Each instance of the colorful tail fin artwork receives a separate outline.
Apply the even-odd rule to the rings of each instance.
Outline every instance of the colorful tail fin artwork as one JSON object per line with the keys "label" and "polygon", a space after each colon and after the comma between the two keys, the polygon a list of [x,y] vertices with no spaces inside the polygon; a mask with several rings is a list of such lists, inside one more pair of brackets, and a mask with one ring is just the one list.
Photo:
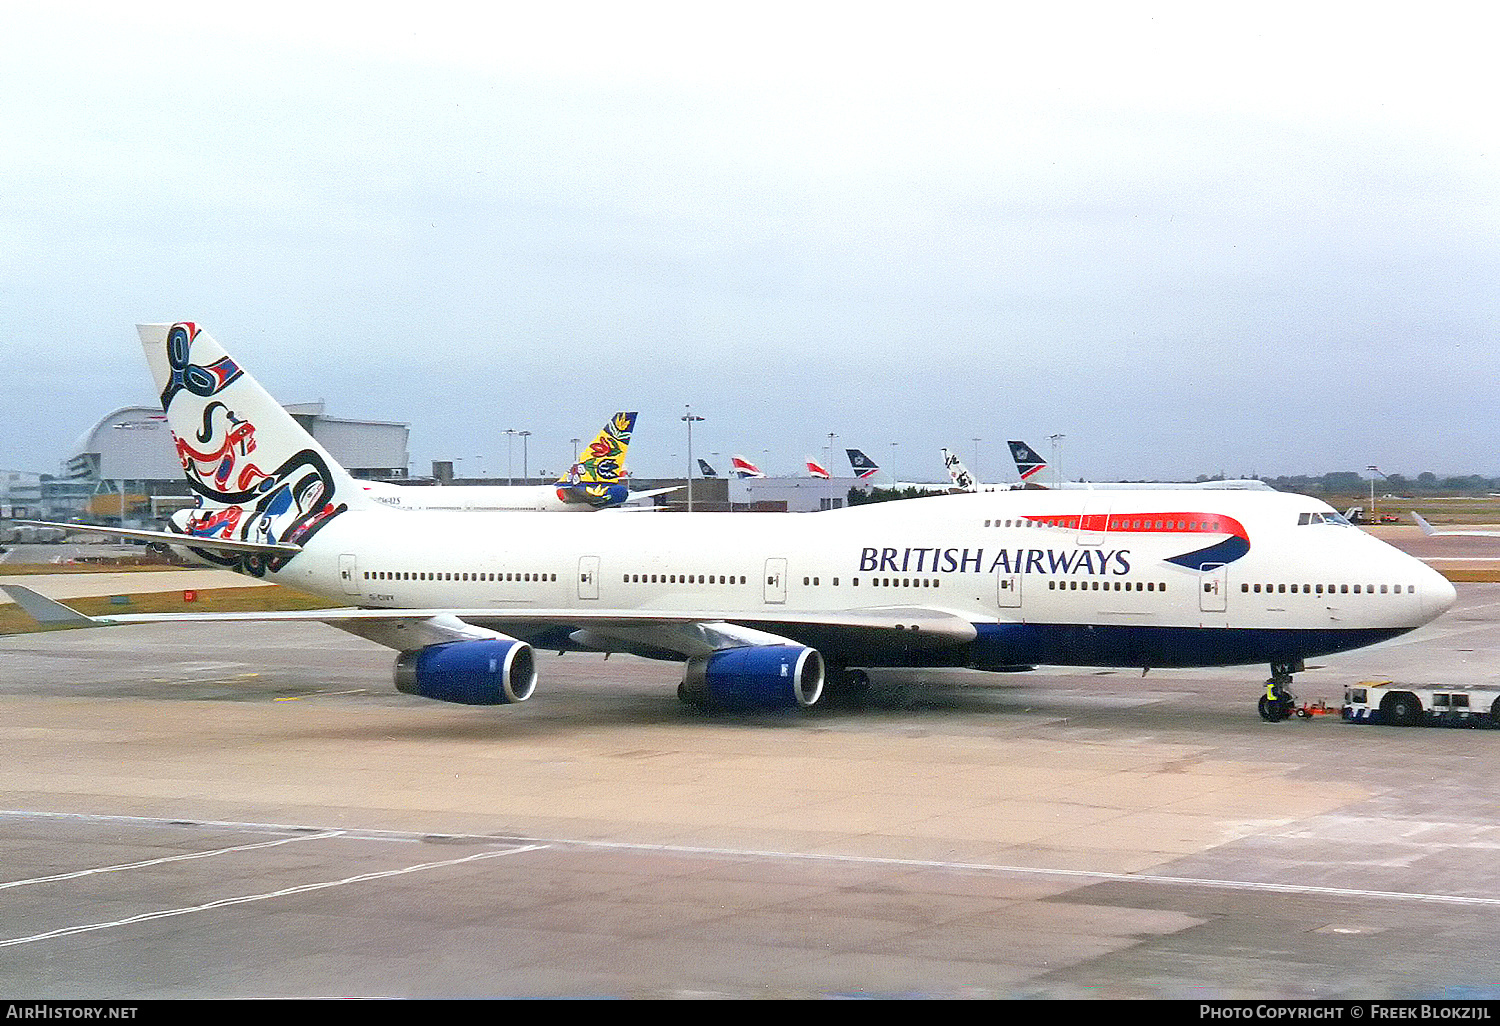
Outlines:
{"label": "colorful tail fin artwork", "polygon": [[1026,481],[1044,469],[1048,465],[1026,443],[1019,441],[1008,441],[1008,445],[1022,481]]}
{"label": "colorful tail fin artwork", "polygon": [[846,450],[851,466],[856,476],[862,479],[867,479],[880,471],[880,467],[860,450],[851,448]]}
{"label": "colorful tail fin artwork", "polygon": [[718,475],[716,470],[702,458],[698,458],[697,461],[701,475],[705,478],[717,478]]}
{"label": "colorful tail fin artwork", "polygon": [[978,485],[973,476],[964,465],[957,453],[944,448],[941,450],[945,468],[947,469],[952,483],[955,490],[963,492],[972,492],[978,490]]}
{"label": "colorful tail fin artwork", "polygon": [[565,502],[585,504],[601,508],[620,504],[629,499],[628,472],[625,468],[626,455],[637,416],[637,412],[617,412],[587,447],[568,472],[556,482],[558,498]]}
{"label": "colorful tail fin artwork", "polygon": [[[188,484],[196,495],[198,508],[176,515],[173,527],[182,534],[268,544],[303,544],[328,522],[349,508],[363,508],[375,504],[351,477],[208,333],[190,322],[137,326]],[[258,576],[281,565],[288,556],[198,551],[202,558]]]}
{"label": "colorful tail fin artwork", "polygon": [[740,455],[733,455],[732,464],[735,475],[741,478],[763,478],[767,476],[754,464]]}
{"label": "colorful tail fin artwork", "polygon": [[828,470],[811,457],[807,457],[805,462],[807,470],[810,476],[814,478],[825,479],[830,479],[830,474]]}

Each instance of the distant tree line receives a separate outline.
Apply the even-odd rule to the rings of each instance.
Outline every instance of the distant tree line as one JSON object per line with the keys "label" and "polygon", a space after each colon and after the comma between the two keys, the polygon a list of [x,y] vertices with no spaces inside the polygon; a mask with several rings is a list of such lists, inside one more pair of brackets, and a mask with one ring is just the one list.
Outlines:
{"label": "distant tree line", "polygon": [[[1379,492],[1409,495],[1470,495],[1500,492],[1500,479],[1475,475],[1439,477],[1431,472],[1423,472],[1412,479],[1397,473],[1375,478]],[[1343,471],[1314,476],[1299,475],[1265,478],[1266,483],[1279,490],[1317,494],[1357,494],[1369,491],[1370,475],[1352,471]],[[1198,480],[1210,480],[1202,476]]]}
{"label": "distant tree line", "polygon": [[[1471,475],[1439,477],[1431,472],[1424,472],[1411,479],[1398,473],[1376,478],[1376,487],[1381,495],[1393,493],[1408,496],[1461,495],[1482,495],[1500,492],[1500,478]],[[1316,475],[1296,475],[1260,478],[1276,490],[1314,495],[1362,495],[1369,491],[1370,476],[1354,471],[1342,471]],[[866,489],[855,487],[848,492],[848,505],[856,505],[937,494],[913,487],[901,489],[873,487]],[[1200,475],[1195,479],[1198,483],[1224,479],[1223,475]],[[1170,483],[1163,482],[1163,488],[1171,488]]]}

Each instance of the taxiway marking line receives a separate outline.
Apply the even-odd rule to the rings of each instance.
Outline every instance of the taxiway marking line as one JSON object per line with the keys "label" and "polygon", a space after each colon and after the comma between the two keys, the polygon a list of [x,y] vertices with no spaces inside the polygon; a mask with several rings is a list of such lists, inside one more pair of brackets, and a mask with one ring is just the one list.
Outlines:
{"label": "taxiway marking line", "polygon": [[534,844],[493,851],[483,852],[456,859],[427,863],[378,872],[362,874],[342,879],[295,886],[258,894],[236,896],[193,906],[149,912],[114,921],[66,927],[30,936],[0,940],[0,948],[8,947],[190,914],[358,883],[388,878],[433,869],[542,849],[545,845]]}
{"label": "taxiway marking line", "polygon": [[103,873],[117,872],[154,866],[174,862],[206,858],[218,855],[267,848],[294,842],[340,836],[344,831],[333,830],[268,841],[188,853],[131,863],[101,867],[14,881],[0,882],[0,890],[35,884],[75,879]]}
{"label": "taxiway marking line", "polygon": [[[834,862],[904,868],[970,871],[1023,876],[1056,877],[1081,880],[1348,898],[1356,898],[1500,908],[1500,897],[1344,888],[1316,885],[1100,871],[822,853],[702,847],[558,838],[511,837],[505,839],[524,845],[515,851],[565,847],[727,857]],[[0,818],[34,818],[242,829],[246,830],[311,831],[309,827],[222,821],[199,821],[194,823],[138,817],[0,810]],[[340,835],[352,839],[418,842],[437,835],[452,840],[472,840],[477,843],[494,843],[495,836],[468,834],[439,834],[378,829],[340,828]],[[450,865],[469,860],[462,859],[447,863],[432,863],[427,866]],[[473,857],[513,853],[506,850]]]}

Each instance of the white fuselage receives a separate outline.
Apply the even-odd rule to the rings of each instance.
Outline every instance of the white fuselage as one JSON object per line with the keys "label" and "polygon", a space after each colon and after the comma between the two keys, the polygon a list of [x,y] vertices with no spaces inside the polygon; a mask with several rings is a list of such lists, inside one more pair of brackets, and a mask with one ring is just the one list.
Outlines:
{"label": "white fuselage", "polygon": [[[1183,665],[1261,661],[1232,632],[1349,634],[1349,643],[1310,643],[1307,654],[1367,644],[1380,637],[1352,640],[1356,632],[1399,633],[1429,621],[1453,602],[1453,586],[1428,566],[1355,528],[1331,523],[1299,524],[1299,513],[1333,511],[1319,500],[1279,492],[1067,492],[1031,491],[941,496],[799,515],[698,513],[599,520],[529,514],[401,514],[379,509],[350,511],[332,519],[273,579],[352,604],[381,608],[645,610],[698,612],[706,619],[790,611],[844,611],[916,606],[958,614],[977,624],[1087,627],[1085,665],[1113,664],[1099,655],[1123,645],[1120,665]],[[1079,643],[1058,637],[1036,642],[1049,655]],[[1200,643],[1234,653],[1236,658],[1196,658]],[[1204,550],[1197,566],[1171,561]]]}

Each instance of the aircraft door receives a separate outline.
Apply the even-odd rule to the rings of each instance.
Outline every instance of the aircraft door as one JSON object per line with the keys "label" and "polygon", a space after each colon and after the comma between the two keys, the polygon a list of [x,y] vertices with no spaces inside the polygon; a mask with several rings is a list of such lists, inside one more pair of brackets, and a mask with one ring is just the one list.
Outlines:
{"label": "aircraft door", "polygon": [[1223,564],[1204,564],[1201,570],[1199,595],[1200,599],[1200,610],[1210,612],[1224,612],[1227,607],[1227,566]]}
{"label": "aircraft door", "polygon": [[1018,608],[1021,604],[1021,574],[997,574],[997,605],[1001,608]]}
{"label": "aircraft door", "polygon": [[1097,546],[1103,542],[1107,528],[1111,504],[1111,498],[1092,491],[1086,494],[1077,537],[1077,545]]}
{"label": "aircraft door", "polygon": [[586,600],[597,600],[599,596],[599,572],[600,558],[596,556],[583,556],[579,558],[578,573],[578,598]]}
{"label": "aircraft door", "polygon": [[341,554],[339,558],[339,573],[342,589],[346,594],[355,595],[360,595],[362,590],[358,582],[356,559],[355,554]]}
{"label": "aircraft door", "polygon": [[764,602],[771,604],[784,604],[787,596],[787,558],[768,558],[765,564],[764,581]]}

